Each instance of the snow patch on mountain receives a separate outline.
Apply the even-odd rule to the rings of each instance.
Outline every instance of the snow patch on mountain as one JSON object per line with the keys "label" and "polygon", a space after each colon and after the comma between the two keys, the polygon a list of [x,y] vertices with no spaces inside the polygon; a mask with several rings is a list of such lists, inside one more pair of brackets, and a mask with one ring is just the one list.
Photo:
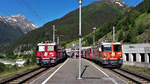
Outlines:
{"label": "snow patch on mountain", "polygon": [[119,2],[115,2],[115,3],[121,5],[119,6],[123,6],[124,5]]}
{"label": "snow patch on mountain", "polygon": [[21,31],[25,33],[23,34],[25,34],[37,28],[38,28],[34,23],[33,25],[32,21],[27,20],[23,15],[19,14],[15,15],[14,15],[7,17],[0,16],[0,21],[4,21],[2,22],[9,24],[16,27],[14,27],[15,29],[18,25],[18,29],[19,27]]}
{"label": "snow patch on mountain", "polygon": [[101,0],[104,2],[109,3],[113,3],[117,4],[122,7],[126,5],[125,4],[122,0]]}

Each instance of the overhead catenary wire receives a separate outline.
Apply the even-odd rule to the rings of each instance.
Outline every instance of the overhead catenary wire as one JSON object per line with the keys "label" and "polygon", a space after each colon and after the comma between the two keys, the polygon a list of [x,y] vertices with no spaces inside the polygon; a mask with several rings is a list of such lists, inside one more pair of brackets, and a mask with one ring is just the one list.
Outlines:
{"label": "overhead catenary wire", "polygon": [[[3,13],[7,16],[9,16],[10,13],[9,10],[5,10],[5,9],[1,7],[0,10],[4,12]],[[0,14],[1,16],[3,15],[1,14]]]}
{"label": "overhead catenary wire", "polygon": [[20,3],[21,3],[22,1],[22,4],[28,9],[26,10],[29,10],[32,14],[33,15],[39,20],[42,21],[43,20],[40,15],[39,15],[35,9],[32,9],[34,8],[30,5],[31,4],[26,1],[28,0],[22,0],[21,1],[19,0],[15,0]]}
{"label": "overhead catenary wire", "polygon": [[142,1],[144,0],[131,0],[133,1],[129,0],[122,0],[123,2],[128,3],[130,2],[131,3],[135,6],[137,5]]}
{"label": "overhead catenary wire", "polygon": [[134,4],[135,6],[138,5],[138,4],[140,0],[136,0]]}

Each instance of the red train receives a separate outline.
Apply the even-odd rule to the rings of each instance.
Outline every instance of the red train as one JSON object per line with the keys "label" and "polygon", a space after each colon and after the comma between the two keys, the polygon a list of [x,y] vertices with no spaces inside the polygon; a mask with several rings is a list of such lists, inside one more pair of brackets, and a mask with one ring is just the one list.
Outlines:
{"label": "red train", "polygon": [[36,59],[36,63],[41,66],[48,66],[51,65],[59,63],[58,62],[67,58],[65,51],[65,49],[64,49],[60,46],[55,43],[40,43],[38,44],[37,45]]}
{"label": "red train", "polygon": [[120,68],[122,66],[123,62],[122,50],[122,46],[121,43],[117,42],[113,43],[114,42],[108,43],[104,43],[104,42],[100,44],[101,45],[91,47],[91,48],[86,49],[82,49],[82,57],[90,60],[93,60],[100,63],[104,66],[116,67]]}

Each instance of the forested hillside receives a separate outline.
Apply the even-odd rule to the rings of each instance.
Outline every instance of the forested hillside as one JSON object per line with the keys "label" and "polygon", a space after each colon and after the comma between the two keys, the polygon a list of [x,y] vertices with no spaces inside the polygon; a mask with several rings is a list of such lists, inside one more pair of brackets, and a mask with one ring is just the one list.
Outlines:
{"label": "forested hillside", "polygon": [[16,27],[9,25],[11,24],[6,24],[5,22],[0,20],[0,43],[5,43],[13,40],[22,35],[23,35],[23,33],[16,25]]}
{"label": "forested hillside", "polygon": [[[45,41],[47,40],[51,40],[52,42],[52,25],[55,25],[56,27],[56,36],[60,35],[64,35],[61,40],[61,44],[62,42],[64,43],[69,42],[78,38],[78,25],[79,21],[78,20],[79,16],[78,11],[79,11],[78,9],[73,11],[61,18],[53,21],[51,22],[49,22],[42,27],[33,31],[32,31],[16,40],[15,42],[11,43],[11,44],[8,49],[8,51],[12,51],[18,48],[22,48],[22,50],[24,50],[29,49],[33,47],[39,42]],[[100,27],[104,24],[108,22],[110,22],[123,15],[130,7],[126,6],[125,4],[122,6],[119,5],[115,3],[108,0],[101,0],[103,1],[98,1],[91,4],[82,8],[82,35],[84,36],[88,34],[93,31],[92,28],[95,27]],[[111,30],[106,30],[109,31]]]}
{"label": "forested hillside", "polygon": [[14,15],[7,17],[0,16],[0,44],[6,43],[11,41],[14,40],[20,36],[22,36],[22,35],[27,33],[37,28],[32,22],[33,21],[30,21],[23,16],[24,15],[18,14],[16,15]]}
{"label": "forested hillside", "polygon": [[[134,8],[128,13],[112,22],[108,22],[110,23],[105,24],[97,29],[95,35],[96,33],[96,40],[97,42],[101,42],[103,40],[108,39],[112,39],[112,34],[113,26],[115,27],[116,31],[116,41],[120,41],[124,43],[136,43],[149,42],[150,40],[150,32],[149,34],[150,30],[150,1],[148,0],[144,0],[143,2]],[[92,45],[93,41],[92,39],[94,32],[93,32],[88,35],[84,37],[83,41],[84,45]]]}

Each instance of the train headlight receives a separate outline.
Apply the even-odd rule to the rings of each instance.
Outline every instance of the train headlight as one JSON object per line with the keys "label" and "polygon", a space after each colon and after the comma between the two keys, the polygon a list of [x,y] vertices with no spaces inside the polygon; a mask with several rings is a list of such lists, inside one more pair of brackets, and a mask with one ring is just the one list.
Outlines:
{"label": "train headlight", "polygon": [[104,54],[104,58],[107,58],[107,54]]}
{"label": "train headlight", "polygon": [[115,53],[113,51],[111,55],[114,56],[115,56]]}
{"label": "train headlight", "polygon": [[49,54],[46,52],[45,51],[44,56],[47,56]]}
{"label": "train headlight", "polygon": [[53,53],[51,56],[54,57]]}
{"label": "train headlight", "polygon": [[122,57],[121,53],[119,56],[120,57]]}

